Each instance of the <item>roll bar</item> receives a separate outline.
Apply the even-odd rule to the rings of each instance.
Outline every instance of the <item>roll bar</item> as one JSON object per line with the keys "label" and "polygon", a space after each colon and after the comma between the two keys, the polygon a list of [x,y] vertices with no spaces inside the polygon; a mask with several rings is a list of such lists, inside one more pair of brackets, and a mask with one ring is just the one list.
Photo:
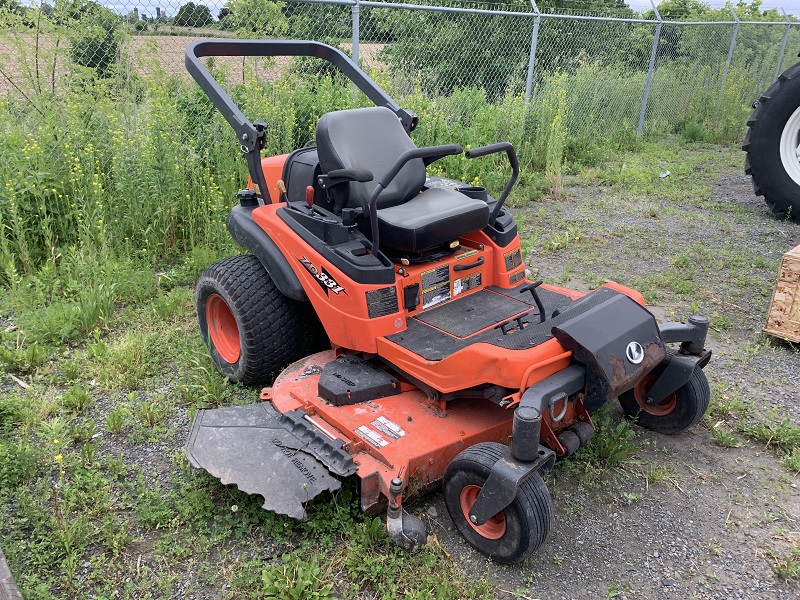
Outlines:
{"label": "roll bar", "polygon": [[260,121],[250,122],[210,73],[199,58],[215,56],[254,56],[259,57],[282,56],[304,56],[322,59],[336,67],[378,106],[385,106],[397,115],[408,134],[415,129],[419,118],[412,111],[402,108],[347,56],[339,50],[323,43],[308,41],[245,40],[231,39],[208,39],[193,42],[187,46],[185,64],[189,73],[234,130],[247,163],[251,178],[256,186],[256,193],[262,197],[265,203],[272,203],[260,163],[260,150],[264,147],[266,124]]}

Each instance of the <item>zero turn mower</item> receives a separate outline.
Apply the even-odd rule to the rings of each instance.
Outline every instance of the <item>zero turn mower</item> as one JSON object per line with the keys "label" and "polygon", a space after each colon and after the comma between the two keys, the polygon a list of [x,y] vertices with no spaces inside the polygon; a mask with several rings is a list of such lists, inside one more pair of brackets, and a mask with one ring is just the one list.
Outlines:
{"label": "zero turn mower", "polygon": [[[256,404],[197,411],[186,448],[190,463],[247,492],[264,496],[264,509],[303,519],[306,503],[323,491],[340,489],[342,477],[359,477],[361,505],[366,514],[387,511],[387,527],[392,540],[409,551],[426,542],[425,524],[403,509],[403,500],[441,483],[445,502],[457,528],[471,545],[494,560],[511,564],[529,557],[546,539],[553,523],[553,503],[541,476],[592,438],[595,430],[591,414],[618,397],[626,414],[656,432],[678,433],[697,423],[707,408],[710,392],[703,370],[711,355],[704,347],[709,321],[703,316],[658,325],[637,291],[609,282],[588,294],[527,280],[516,223],[504,204],[519,174],[513,145],[503,142],[466,151],[468,160],[504,153],[513,173],[498,199],[460,181],[426,176],[426,166],[442,157],[463,153],[459,144],[417,148],[409,136],[419,120],[413,112],[400,107],[342,52],[317,42],[209,40],[190,44],[185,60],[188,70],[235,131],[252,177],[226,221],[232,237],[250,253],[222,260],[202,272],[196,290],[198,322],[218,370],[233,381],[258,385],[286,366]],[[316,141],[287,155],[261,158],[267,125],[247,120],[199,59],[211,56],[307,56],[326,60],[348,77],[376,106],[322,114],[316,128]]]}

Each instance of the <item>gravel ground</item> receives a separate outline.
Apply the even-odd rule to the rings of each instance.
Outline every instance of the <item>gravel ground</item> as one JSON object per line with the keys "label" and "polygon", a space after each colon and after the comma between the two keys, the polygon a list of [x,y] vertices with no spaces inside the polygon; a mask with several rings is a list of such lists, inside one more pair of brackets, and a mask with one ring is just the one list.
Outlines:
{"label": "gravel ground", "polygon": [[556,523],[549,542],[532,558],[521,566],[509,567],[488,563],[462,540],[449,519],[440,495],[429,498],[424,507],[434,530],[453,558],[468,572],[484,573],[497,584],[496,598],[510,598],[515,593],[532,598],[603,598],[617,590],[619,598],[640,599],[681,598],[787,598],[799,593],[796,585],[780,581],[769,568],[764,555],[768,549],[777,549],[797,527],[800,511],[796,481],[785,474],[771,455],[755,445],[721,451],[703,429],[672,437],[642,433],[636,460],[646,464],[670,464],[672,481],[647,487],[645,478],[636,467],[608,474],[590,484],[578,484],[573,477],[556,474],[550,486],[556,508]]}
{"label": "gravel ground", "polygon": [[[549,483],[556,509],[556,523],[550,539],[536,555],[520,566],[510,567],[489,563],[461,539],[448,515],[440,494],[430,497],[420,506],[444,547],[465,571],[487,575],[496,585],[496,598],[609,598],[646,599],[679,598],[740,599],[800,597],[799,585],[780,580],[769,567],[770,553],[783,554],[800,533],[800,478],[786,471],[767,448],[746,439],[740,448],[724,448],[716,444],[707,429],[699,426],[683,434],[670,437],[638,429],[637,452],[630,464],[587,481],[557,469]],[[766,266],[749,272],[758,289],[743,294],[724,310],[735,315],[728,328],[711,332],[709,346],[715,354],[706,370],[712,385],[740,395],[765,411],[788,416],[794,426],[800,425],[798,352],[786,343],[770,343],[761,332],[781,253],[800,243],[800,225],[773,219],[760,198],[753,197],[750,179],[733,171],[710,184],[712,207],[733,214],[723,216],[724,228],[700,213],[697,206],[688,205],[651,221],[625,216],[638,231],[652,229],[658,239],[642,238],[646,245],[668,241],[673,253],[631,253],[630,240],[604,234],[620,227],[621,219],[614,211],[594,212],[586,234],[601,239],[588,263],[613,266],[614,278],[627,283],[651,269],[660,269],[697,239],[710,249],[735,246],[741,253],[767,256]],[[596,188],[572,188],[559,206],[542,201],[530,213],[541,219],[558,211],[567,222],[586,223],[586,210],[608,197]],[[575,272],[564,285],[588,289],[573,261],[586,250],[548,254],[533,250],[531,260],[545,276],[565,271]],[[703,312],[713,313],[729,282],[715,280],[716,273],[700,273]],[[666,294],[651,308],[660,321],[688,316],[689,303]],[[668,481],[648,486],[645,474],[650,465],[665,466],[672,472]]]}

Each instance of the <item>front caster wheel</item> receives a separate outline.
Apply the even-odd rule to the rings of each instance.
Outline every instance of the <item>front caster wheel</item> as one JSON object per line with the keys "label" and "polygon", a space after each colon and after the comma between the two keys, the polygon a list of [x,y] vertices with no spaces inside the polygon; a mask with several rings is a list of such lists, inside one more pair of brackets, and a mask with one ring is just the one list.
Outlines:
{"label": "front caster wheel", "polygon": [[689,381],[677,390],[658,403],[648,404],[647,399],[649,391],[666,366],[662,363],[632,389],[620,395],[619,400],[626,415],[640,425],[657,432],[667,434],[676,434],[684,431],[698,422],[706,412],[710,399],[710,391],[707,379],[702,369],[695,368]]}
{"label": "front caster wheel", "polygon": [[497,443],[482,443],[471,447],[459,454],[448,466],[444,475],[443,492],[447,508],[456,526],[467,542],[483,554],[501,563],[516,563],[524,560],[534,553],[547,539],[553,520],[553,505],[549,492],[539,473],[534,473],[523,481],[512,504],[480,526],[469,521],[469,512],[477,498],[495,463],[508,452],[507,447]]}

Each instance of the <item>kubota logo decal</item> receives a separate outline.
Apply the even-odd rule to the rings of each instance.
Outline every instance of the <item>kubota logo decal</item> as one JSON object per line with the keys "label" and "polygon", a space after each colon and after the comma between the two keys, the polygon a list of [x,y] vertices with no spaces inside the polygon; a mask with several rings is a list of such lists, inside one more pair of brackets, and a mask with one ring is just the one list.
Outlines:
{"label": "kubota logo decal", "polygon": [[626,356],[629,361],[633,364],[639,364],[644,360],[645,352],[641,344],[635,341],[629,343],[626,349]]}
{"label": "kubota logo decal", "polygon": [[298,261],[305,267],[307,271],[313,275],[327,294],[331,291],[337,295],[341,292],[346,292],[344,287],[339,285],[336,281],[324,268],[318,268],[309,260],[304,256]]}

